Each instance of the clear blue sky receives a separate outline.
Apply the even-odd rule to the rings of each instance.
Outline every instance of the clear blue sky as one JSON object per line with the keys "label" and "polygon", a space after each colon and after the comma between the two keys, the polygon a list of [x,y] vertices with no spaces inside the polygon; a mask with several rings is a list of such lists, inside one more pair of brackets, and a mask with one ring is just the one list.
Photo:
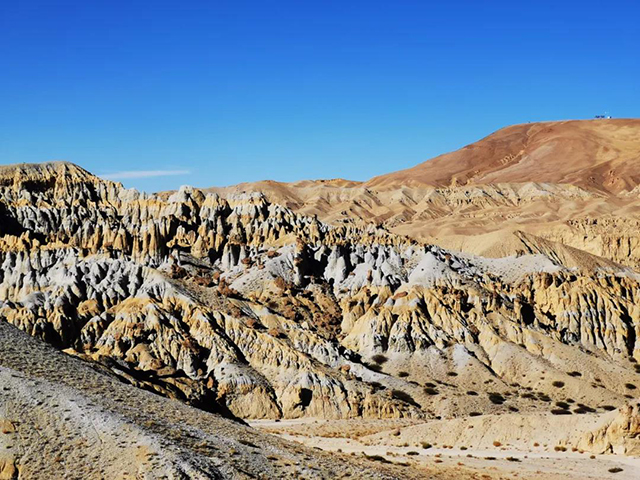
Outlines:
{"label": "clear blue sky", "polygon": [[456,149],[506,125],[530,121],[591,117],[607,111],[616,117],[637,117],[640,109],[640,7],[638,1],[372,1],[145,1],[69,1],[41,2],[24,0],[0,2],[0,163],[33,162],[60,159],[75,162],[97,174],[115,174],[126,185],[152,191],[190,184],[202,187],[265,179],[288,180],[341,177],[359,180],[414,165],[440,153]]}

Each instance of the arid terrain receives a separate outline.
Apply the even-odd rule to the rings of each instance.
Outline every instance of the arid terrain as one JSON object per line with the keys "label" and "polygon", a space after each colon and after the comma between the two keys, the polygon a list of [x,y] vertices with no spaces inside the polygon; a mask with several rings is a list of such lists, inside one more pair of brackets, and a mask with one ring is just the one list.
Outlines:
{"label": "arid terrain", "polygon": [[374,178],[366,182],[353,182],[342,180],[303,181],[289,184],[269,181],[210,190],[222,194],[261,191],[271,201],[288,207],[305,215],[315,215],[328,223],[373,223],[395,233],[445,247],[484,256],[499,257],[531,251],[533,247],[524,237],[532,235],[635,267],[639,266],[640,194],[640,119],[611,119],[607,120],[553,122],[517,125],[505,128],[460,150],[440,156],[410,169]]}
{"label": "arid terrain", "polygon": [[269,181],[203,190],[188,187],[156,194],[140,193],[63,162],[0,166],[0,480],[19,478],[574,478],[638,478],[640,468],[640,119],[530,123],[505,128],[463,149],[369,181],[311,180],[288,184]]}

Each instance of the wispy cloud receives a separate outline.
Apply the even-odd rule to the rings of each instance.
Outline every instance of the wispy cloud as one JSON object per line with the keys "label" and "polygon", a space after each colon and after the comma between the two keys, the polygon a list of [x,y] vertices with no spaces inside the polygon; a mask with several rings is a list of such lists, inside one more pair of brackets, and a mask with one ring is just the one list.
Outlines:
{"label": "wispy cloud", "polygon": [[110,173],[100,174],[100,177],[111,180],[133,179],[142,178],[146,178],[168,176],[174,176],[187,175],[191,173],[190,170],[131,170],[127,171],[122,171]]}

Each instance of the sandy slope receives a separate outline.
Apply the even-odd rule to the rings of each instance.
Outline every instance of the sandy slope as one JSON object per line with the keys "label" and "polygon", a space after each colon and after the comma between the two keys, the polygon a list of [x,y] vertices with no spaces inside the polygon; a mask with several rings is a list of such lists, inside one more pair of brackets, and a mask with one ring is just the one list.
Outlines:
{"label": "sandy slope", "polygon": [[571,184],[585,188],[614,192],[633,189],[640,181],[640,119],[613,119],[604,120],[547,122],[516,125],[504,128],[481,140],[454,152],[440,156],[409,169],[373,178],[365,185],[369,187],[386,187],[412,184],[442,186],[472,184],[539,182]]}
{"label": "sandy slope", "polygon": [[348,457],[322,454],[259,432],[241,424],[123,384],[99,367],[68,356],[31,337],[5,322],[0,320],[0,479],[81,479],[170,478],[193,479],[230,478],[318,478],[405,478],[408,469]]}

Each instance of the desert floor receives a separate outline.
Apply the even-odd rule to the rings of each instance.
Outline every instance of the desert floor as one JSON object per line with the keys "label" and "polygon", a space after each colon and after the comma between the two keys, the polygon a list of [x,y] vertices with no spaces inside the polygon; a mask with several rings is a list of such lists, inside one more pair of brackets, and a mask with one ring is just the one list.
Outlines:
{"label": "desert floor", "polygon": [[317,419],[299,419],[278,421],[268,420],[251,421],[251,425],[262,430],[302,444],[306,446],[332,452],[340,452],[366,458],[373,462],[389,462],[406,466],[410,477],[422,471],[426,478],[449,478],[452,473],[459,472],[460,478],[497,479],[622,479],[635,480],[640,478],[640,458],[617,455],[594,455],[586,452],[572,451],[560,452],[547,445],[528,449],[503,447],[475,449],[470,447],[451,447],[443,445],[433,445],[425,448],[418,442],[411,444],[407,442],[400,446],[394,445],[393,439],[399,430],[416,422],[387,420],[381,421],[354,420],[350,421],[337,421]]}

